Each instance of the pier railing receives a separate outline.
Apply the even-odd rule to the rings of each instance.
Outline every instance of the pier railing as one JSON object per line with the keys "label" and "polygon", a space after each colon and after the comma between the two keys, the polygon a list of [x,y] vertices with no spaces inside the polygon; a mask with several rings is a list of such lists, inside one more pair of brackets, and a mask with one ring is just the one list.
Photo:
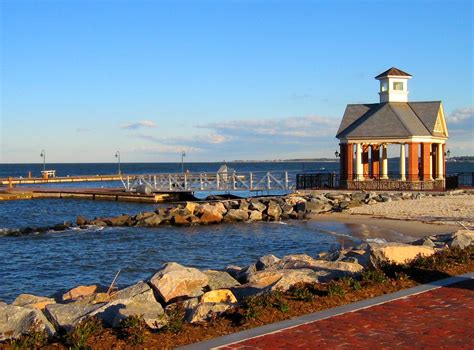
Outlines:
{"label": "pier railing", "polygon": [[128,175],[121,178],[122,183],[126,191],[143,193],[160,192],[188,192],[211,191],[223,191],[227,192],[242,191],[293,191],[296,187],[296,172],[282,171],[271,171],[266,172],[240,172],[218,173],[190,173],[156,174]]}

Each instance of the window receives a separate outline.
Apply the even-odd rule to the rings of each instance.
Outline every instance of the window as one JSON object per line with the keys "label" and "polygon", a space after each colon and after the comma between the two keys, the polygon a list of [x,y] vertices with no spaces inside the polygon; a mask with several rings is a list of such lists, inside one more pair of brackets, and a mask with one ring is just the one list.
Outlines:
{"label": "window", "polygon": [[388,89],[388,84],[385,80],[385,82],[382,82],[381,87],[381,92],[386,92]]}
{"label": "window", "polygon": [[399,91],[403,90],[403,82],[393,82],[393,90],[397,90]]}

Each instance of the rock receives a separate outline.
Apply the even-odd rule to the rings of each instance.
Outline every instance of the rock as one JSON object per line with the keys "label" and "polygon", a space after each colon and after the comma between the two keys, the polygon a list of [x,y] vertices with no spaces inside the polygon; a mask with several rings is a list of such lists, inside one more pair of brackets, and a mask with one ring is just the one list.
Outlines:
{"label": "rock", "polygon": [[56,301],[52,298],[45,297],[41,296],[37,296],[30,294],[21,294],[13,301],[12,305],[15,306],[27,307],[34,308],[39,310],[43,310],[47,305],[56,303],[54,302]]}
{"label": "rock", "polygon": [[298,196],[289,196],[289,197],[285,199],[285,202],[290,205],[294,206],[299,203],[305,203],[306,201],[307,200],[302,197]]}
{"label": "rock", "polygon": [[77,216],[76,223],[79,226],[83,226],[88,224],[88,220],[85,217],[81,216]]}
{"label": "rock", "polygon": [[103,220],[110,226],[123,226],[129,221],[130,217],[127,215],[123,214],[123,215],[117,217],[105,219]]}
{"label": "rock", "polygon": [[195,214],[195,210],[199,205],[198,203],[192,202],[186,202],[186,204],[185,208],[189,213],[189,214],[193,215]]}
{"label": "rock", "polygon": [[159,329],[166,323],[166,319],[163,308],[156,300],[152,288],[146,283],[141,281],[136,284],[119,291],[113,295],[108,303],[93,312],[90,316],[94,315],[103,320],[108,326],[117,327],[123,319],[132,316],[141,316],[150,329]]}
{"label": "rock", "polygon": [[251,200],[249,207],[252,211],[256,211],[261,212],[265,211],[267,207],[266,206],[266,205],[257,200]]}
{"label": "rock", "polygon": [[341,201],[345,199],[345,194],[336,192],[331,192],[333,193],[329,193],[325,194],[325,197],[332,200],[336,200]]}
{"label": "rock", "polygon": [[269,270],[290,269],[310,269],[318,273],[318,277],[319,281],[324,282],[336,278],[347,276],[353,276],[361,272],[363,269],[363,265],[348,262],[338,261],[334,261],[316,260],[307,255],[301,254],[297,254],[293,255],[284,256],[280,261],[269,268]]}
{"label": "rock", "polygon": [[307,211],[314,214],[322,213],[331,211],[333,207],[329,203],[325,202],[319,202],[311,201],[306,203],[306,211]]}
{"label": "rock", "polygon": [[266,212],[269,218],[275,221],[277,221],[279,220],[282,213],[282,210],[278,203],[274,202],[275,201],[270,201],[270,202],[268,205],[267,212]]}
{"label": "rock", "polygon": [[302,202],[304,201],[300,202],[299,202],[294,206],[294,210],[298,213],[306,213],[306,207],[307,203],[306,201]]}
{"label": "rock", "polygon": [[230,308],[233,305],[226,303],[200,303],[195,306],[187,310],[185,318],[188,323],[198,323],[203,322],[214,319],[217,315],[221,314]]}
{"label": "rock", "polygon": [[229,275],[235,279],[237,279],[237,277],[242,269],[240,266],[233,265],[229,265],[224,268],[224,271],[228,273]]}
{"label": "rock", "polygon": [[[222,289],[226,289],[240,285],[241,284],[228,273],[224,271],[211,270],[207,270],[202,272],[208,277],[208,285],[211,290]],[[240,271],[240,267],[238,270]]]}
{"label": "rock", "polygon": [[180,226],[186,226],[191,224],[192,219],[192,215],[185,209],[177,209],[172,212],[172,217],[171,221],[173,225]]}
{"label": "rock", "polygon": [[218,290],[214,290],[207,292],[200,297],[200,303],[237,303],[237,300],[232,292],[228,289],[220,289]]}
{"label": "rock", "polygon": [[137,221],[141,221],[156,214],[155,212],[142,212],[144,213],[140,213],[135,216],[135,220]]}
{"label": "rock", "polygon": [[95,311],[104,305],[103,303],[96,304],[92,304],[86,300],[81,300],[66,304],[53,304],[47,305],[44,311],[49,320],[51,320],[57,329],[61,329],[69,332],[80,322],[91,315]]}
{"label": "rock", "polygon": [[4,304],[6,305],[0,305],[0,341],[18,338],[23,334],[29,333],[33,331],[45,331],[50,336],[57,334],[53,326],[46,318],[42,312],[34,308],[24,307]]}
{"label": "rock", "polygon": [[381,194],[380,197],[381,201],[384,202],[391,202],[392,200],[392,199],[389,195],[385,194]]}
{"label": "rock", "polygon": [[373,243],[369,245],[371,257],[371,261],[374,266],[378,265],[382,262],[386,262],[400,264],[406,263],[411,261],[419,255],[424,256],[431,256],[436,252],[433,248],[425,246],[417,246],[408,244],[400,243],[385,243],[381,244]]}
{"label": "rock", "polygon": [[215,207],[213,211],[204,211],[200,219],[201,224],[206,225],[213,224],[217,224],[223,220],[224,218],[220,212],[216,209],[215,210]]}
{"label": "rock", "polygon": [[448,244],[449,247],[455,247],[463,249],[471,245],[474,245],[474,231],[466,230],[459,230],[453,234],[452,239]]}
{"label": "rock", "polygon": [[99,227],[103,227],[107,226],[107,223],[101,219],[97,219],[90,221],[90,223],[88,224],[93,225]]}
{"label": "rock", "polygon": [[351,196],[351,199],[355,201],[361,202],[368,198],[368,194],[365,192],[353,192]]}
{"label": "rock", "polygon": [[148,216],[144,218],[137,222],[136,226],[152,227],[156,227],[160,225],[163,221],[162,217],[159,215],[155,213],[153,213],[153,215]]}
{"label": "rock", "polygon": [[365,268],[369,266],[370,266],[370,253],[368,250],[360,249],[352,249],[345,253],[341,260],[342,262],[356,263],[361,265]]}
{"label": "rock", "polygon": [[224,222],[244,221],[247,221],[249,217],[247,211],[242,209],[230,209],[227,213],[224,218]]}
{"label": "rock", "polygon": [[289,270],[284,269],[280,270],[266,270],[257,272],[251,275],[248,280],[248,285],[254,287],[264,289],[267,291],[278,291],[285,292],[291,288],[294,285],[298,283],[308,283],[317,282],[319,275],[310,269],[300,269],[296,270],[288,269]]}
{"label": "rock", "polygon": [[73,300],[86,297],[98,292],[99,288],[99,286],[95,285],[89,285],[85,286],[79,286],[72,289],[63,294],[61,298],[62,302]]}
{"label": "rock", "polygon": [[149,283],[165,303],[184,297],[188,298],[203,295],[203,289],[208,283],[208,278],[205,274],[194,268],[185,267],[177,263],[171,262],[163,265],[161,269],[150,279]]}
{"label": "rock", "polygon": [[259,271],[263,270],[275,264],[280,261],[280,259],[274,255],[270,254],[268,255],[266,255],[259,258],[256,264],[256,270]]}
{"label": "rock", "polygon": [[255,264],[252,264],[245,267],[238,272],[235,277],[240,283],[247,283],[248,281],[249,276],[257,271],[256,266]]}
{"label": "rock", "polygon": [[412,245],[427,246],[433,248],[436,246],[434,242],[428,237],[425,237],[411,243]]}
{"label": "rock", "polygon": [[262,221],[263,217],[263,215],[261,211],[253,210],[249,212],[251,213],[250,214],[249,219],[252,221]]}

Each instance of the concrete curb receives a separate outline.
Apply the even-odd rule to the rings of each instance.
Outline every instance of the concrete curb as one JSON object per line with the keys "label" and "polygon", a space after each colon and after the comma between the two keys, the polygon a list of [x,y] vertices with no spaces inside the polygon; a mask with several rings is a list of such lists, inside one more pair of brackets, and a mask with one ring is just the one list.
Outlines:
{"label": "concrete curb", "polygon": [[352,312],[404,298],[460,282],[470,279],[474,279],[474,272],[470,272],[462,275],[452,277],[426,284],[421,285],[389,294],[349,304],[326,310],[301,316],[291,319],[278,322],[212,339],[211,340],[188,345],[178,348],[178,350],[200,350],[217,348],[221,346],[228,345],[242,341],[287,329],[299,326],[304,324],[321,320],[350,312]]}

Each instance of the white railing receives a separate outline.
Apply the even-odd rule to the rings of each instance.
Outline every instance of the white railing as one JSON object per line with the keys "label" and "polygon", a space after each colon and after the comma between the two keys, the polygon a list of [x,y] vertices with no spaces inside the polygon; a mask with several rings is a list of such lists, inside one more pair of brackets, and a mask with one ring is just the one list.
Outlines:
{"label": "white railing", "polygon": [[150,193],[153,192],[187,192],[210,191],[272,191],[277,190],[286,191],[290,191],[294,189],[296,184],[296,173],[291,173],[287,171],[273,171],[271,172],[243,172],[221,173],[190,173],[156,174],[130,175],[121,177],[122,184],[127,191],[132,192]]}

